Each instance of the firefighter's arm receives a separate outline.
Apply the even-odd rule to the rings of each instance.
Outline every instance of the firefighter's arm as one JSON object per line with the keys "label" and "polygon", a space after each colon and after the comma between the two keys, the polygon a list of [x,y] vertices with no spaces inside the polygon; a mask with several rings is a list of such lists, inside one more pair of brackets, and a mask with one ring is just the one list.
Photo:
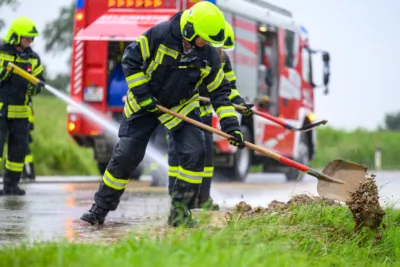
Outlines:
{"label": "firefighter's arm", "polygon": [[230,82],[231,90],[230,94],[229,95],[229,99],[235,104],[244,104],[244,101],[236,87],[236,76],[234,72],[228,55],[224,51],[225,66],[224,64],[223,70],[225,74],[225,78]]}
{"label": "firefighter's arm", "polygon": [[136,100],[141,107],[149,111],[156,111],[155,102],[149,90],[148,85],[149,77],[145,74],[144,69],[145,62],[149,60],[157,46],[156,39],[158,39],[153,28],[146,32],[126,47],[121,61],[123,69],[129,89],[127,95],[128,100],[132,101]]}
{"label": "firefighter's arm", "polygon": [[220,120],[221,127],[223,131],[228,133],[236,130],[240,130],[239,122],[234,108],[231,102],[228,97],[231,90],[229,82],[225,78],[223,69],[221,67],[221,62],[215,64],[211,69],[210,73],[205,77],[204,82],[208,91],[210,95],[210,99],[214,109],[216,111],[217,115]]}
{"label": "firefighter's arm", "polygon": [[8,63],[8,62],[12,62],[14,61],[14,57],[11,55],[9,55],[5,50],[4,52],[1,45],[0,47],[0,82],[3,81],[5,81],[9,79],[11,75],[11,72],[6,68]]}
{"label": "firefighter's arm", "polygon": [[225,79],[223,70],[219,62],[219,68],[212,68],[210,73],[205,79],[206,86],[208,91],[210,95],[210,99],[214,109],[216,112],[219,119],[222,130],[232,136],[229,140],[230,144],[238,147],[239,148],[244,148],[244,137],[240,130],[240,125],[234,108],[228,96],[231,89],[228,81]]}
{"label": "firefighter's arm", "polygon": [[225,78],[230,82],[231,90],[230,95],[229,93],[229,98],[232,103],[237,105],[241,105],[246,107],[246,109],[242,111],[240,111],[242,115],[247,116],[251,116],[253,113],[251,109],[254,106],[251,104],[246,104],[244,99],[241,96],[236,86],[236,76],[234,72],[228,55],[224,52],[225,65],[224,65],[223,69],[225,74]]}
{"label": "firefighter's arm", "polygon": [[[37,60],[37,64],[32,66],[33,68],[31,74],[40,80],[40,81],[45,82],[44,73],[44,68],[41,62],[40,56],[35,53],[34,56]],[[34,96],[40,93],[43,89],[43,84],[39,84],[35,85],[30,83],[28,83],[28,89],[27,94],[30,96]]]}

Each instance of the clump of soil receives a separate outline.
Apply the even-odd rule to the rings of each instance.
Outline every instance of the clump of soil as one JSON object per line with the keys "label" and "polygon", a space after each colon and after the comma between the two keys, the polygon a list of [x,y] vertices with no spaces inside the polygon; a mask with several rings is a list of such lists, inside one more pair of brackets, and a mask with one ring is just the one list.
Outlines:
{"label": "clump of soil", "polygon": [[253,209],[249,204],[244,201],[242,201],[237,204],[232,212],[228,211],[225,215],[226,221],[231,221],[234,215],[234,214],[238,214],[239,218],[246,218],[253,217],[258,215],[275,213],[281,213],[287,211],[291,205],[305,205],[315,203],[323,203],[327,205],[334,206],[340,205],[340,204],[332,200],[325,199],[318,196],[310,196],[306,194],[293,195],[290,200],[285,203],[285,202],[274,200],[270,202],[267,208],[261,207],[256,207]]}
{"label": "clump of soil", "polygon": [[[374,231],[379,232],[379,226],[381,225],[385,212],[381,207],[379,203],[378,187],[375,182],[375,175],[371,174],[371,175],[366,176],[365,180],[361,182],[360,186],[354,191],[350,193],[350,198],[346,203],[353,215],[355,222],[355,233],[359,232],[363,227],[367,227]],[[380,235],[378,234],[377,238],[380,238]]]}

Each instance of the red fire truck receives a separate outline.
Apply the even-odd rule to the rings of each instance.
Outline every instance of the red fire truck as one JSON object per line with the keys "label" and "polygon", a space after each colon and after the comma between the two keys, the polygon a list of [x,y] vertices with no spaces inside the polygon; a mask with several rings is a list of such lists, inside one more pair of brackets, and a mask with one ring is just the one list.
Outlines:
{"label": "red fire truck", "polygon": [[[327,52],[314,50],[310,47],[307,31],[294,20],[290,12],[262,0],[217,0],[216,4],[224,12],[226,20],[234,27],[236,46],[233,51],[228,52],[237,76],[237,86],[242,96],[250,102],[255,104],[255,108],[281,118],[295,127],[302,127],[314,121],[314,90],[318,88],[313,79],[313,55],[321,52],[323,61],[323,86],[327,89],[329,81],[329,56]],[[125,47],[153,25],[169,19],[175,12],[189,8],[197,0],[77,0],[73,43],[71,84],[70,95],[78,101],[82,101],[117,121],[121,118],[124,104],[122,98],[126,94],[127,88],[120,63],[120,57]],[[316,131],[296,132],[288,130],[270,121],[254,115],[250,118],[243,118],[238,114],[242,123],[242,129],[246,139],[258,145],[306,164],[315,156]],[[231,180],[245,181],[251,165],[262,165],[264,172],[283,172],[289,181],[297,179],[299,172],[282,164],[247,149],[239,150],[229,144],[226,139],[215,136],[215,165],[217,173]],[[100,127],[72,109],[68,109],[68,131],[79,145],[93,147],[95,157],[101,172],[105,169],[114,145]],[[219,127],[218,119],[214,115],[214,127]],[[133,176],[140,176],[143,166]]]}

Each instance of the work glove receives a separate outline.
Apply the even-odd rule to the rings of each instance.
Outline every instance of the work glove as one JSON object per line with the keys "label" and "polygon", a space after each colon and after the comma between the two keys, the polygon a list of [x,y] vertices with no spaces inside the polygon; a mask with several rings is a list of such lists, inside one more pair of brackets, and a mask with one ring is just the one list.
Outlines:
{"label": "work glove", "polygon": [[148,112],[157,113],[161,113],[161,111],[156,106],[158,103],[156,99],[152,97],[149,98],[139,103],[140,107]]}
{"label": "work glove", "polygon": [[252,107],[255,105],[252,104],[244,104],[244,103],[240,105],[246,107],[247,108],[242,111],[239,111],[242,115],[247,116],[245,117],[253,115]]}
{"label": "work glove", "polygon": [[236,96],[232,101],[233,104],[240,105],[245,107],[247,108],[242,111],[237,111],[240,113],[244,116],[251,116],[253,113],[254,112],[250,109],[255,105],[251,104],[246,104],[243,98],[239,96]]}
{"label": "work glove", "polygon": [[5,81],[9,79],[11,75],[10,71],[5,67],[0,66],[0,81]]}
{"label": "work glove", "polygon": [[42,87],[41,86],[36,84],[28,83],[27,90],[27,95],[30,96],[34,96],[41,92]]}
{"label": "work glove", "polygon": [[228,133],[228,135],[229,133],[232,137],[228,139],[230,144],[239,148],[240,149],[244,148],[245,146],[244,142],[245,142],[243,134],[239,130],[235,130]]}

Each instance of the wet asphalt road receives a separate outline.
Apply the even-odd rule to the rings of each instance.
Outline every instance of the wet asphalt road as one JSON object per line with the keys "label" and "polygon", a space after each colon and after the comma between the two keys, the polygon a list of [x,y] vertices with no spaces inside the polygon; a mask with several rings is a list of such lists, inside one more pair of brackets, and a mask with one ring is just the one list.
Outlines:
{"label": "wet asphalt road", "polygon": [[[63,238],[73,241],[90,241],[102,242],[115,241],[133,228],[151,225],[162,226],[166,224],[166,217],[168,213],[169,201],[165,187],[149,187],[149,177],[144,176],[141,182],[131,181],[123,196],[119,208],[115,211],[110,213],[104,226],[90,226],[79,220],[80,215],[90,208],[93,200],[93,195],[98,186],[99,177],[38,177],[36,183],[25,183],[20,186],[27,190],[27,196],[0,196],[0,246],[27,241],[57,240]],[[302,182],[292,183],[285,182],[284,176],[279,174],[251,174],[245,183],[213,183],[212,197],[224,210],[233,206],[243,200],[254,206],[265,206],[273,200],[287,201],[293,194],[306,193],[317,194],[316,188],[317,180],[307,175]],[[392,203],[400,199],[400,172],[372,172],[377,174],[377,184],[381,187],[380,192],[381,202],[384,206],[388,202]],[[400,207],[400,203],[395,206]]]}

